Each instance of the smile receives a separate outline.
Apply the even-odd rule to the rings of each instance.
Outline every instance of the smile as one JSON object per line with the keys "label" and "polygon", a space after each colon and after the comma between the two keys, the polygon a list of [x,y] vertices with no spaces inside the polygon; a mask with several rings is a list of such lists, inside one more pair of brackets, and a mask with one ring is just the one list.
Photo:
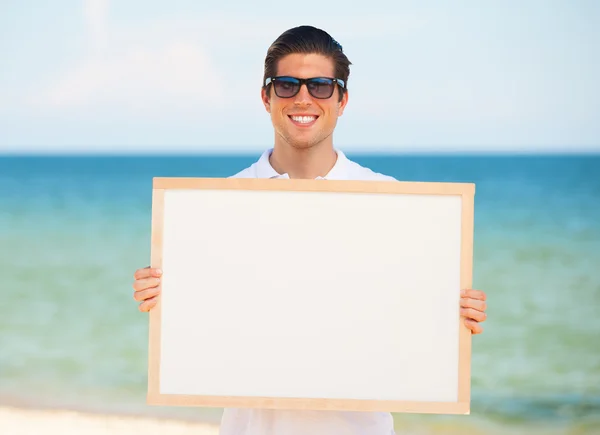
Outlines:
{"label": "smile", "polygon": [[299,125],[307,126],[311,125],[317,120],[318,116],[314,115],[298,115],[300,116],[292,115],[288,115],[294,124]]}

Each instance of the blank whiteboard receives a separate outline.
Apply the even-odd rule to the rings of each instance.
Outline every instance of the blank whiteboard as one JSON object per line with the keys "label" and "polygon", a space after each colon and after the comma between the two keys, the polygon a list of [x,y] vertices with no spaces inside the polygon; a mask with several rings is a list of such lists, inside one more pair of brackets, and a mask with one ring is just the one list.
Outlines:
{"label": "blank whiteboard", "polygon": [[460,315],[460,289],[471,287],[475,185],[467,183],[428,183],[414,182],[265,179],[155,178],[153,186],[151,266],[163,269],[159,304],[150,312],[148,385],[148,403],[155,405],[468,414],[470,409],[470,378],[471,334]]}

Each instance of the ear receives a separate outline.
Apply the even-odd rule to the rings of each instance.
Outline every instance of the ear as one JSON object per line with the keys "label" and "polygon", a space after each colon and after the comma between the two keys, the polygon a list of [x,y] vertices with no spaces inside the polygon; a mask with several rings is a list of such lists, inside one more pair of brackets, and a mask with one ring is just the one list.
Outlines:
{"label": "ear", "polygon": [[349,95],[347,89],[346,92],[345,91],[341,100],[338,104],[338,117],[343,115],[344,110],[348,102]]}
{"label": "ear", "polygon": [[270,113],[270,100],[269,96],[264,88],[261,88],[261,98],[267,112]]}

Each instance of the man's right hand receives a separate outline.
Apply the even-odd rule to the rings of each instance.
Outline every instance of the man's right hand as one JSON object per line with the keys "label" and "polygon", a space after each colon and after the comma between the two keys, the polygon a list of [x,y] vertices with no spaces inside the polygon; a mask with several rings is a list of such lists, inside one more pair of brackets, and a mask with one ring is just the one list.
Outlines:
{"label": "man's right hand", "polygon": [[150,311],[156,304],[160,291],[159,287],[162,271],[154,268],[146,267],[147,268],[138,269],[134,274],[134,279],[133,286],[134,292],[133,296],[136,301],[140,302],[138,307],[139,311],[146,312]]}

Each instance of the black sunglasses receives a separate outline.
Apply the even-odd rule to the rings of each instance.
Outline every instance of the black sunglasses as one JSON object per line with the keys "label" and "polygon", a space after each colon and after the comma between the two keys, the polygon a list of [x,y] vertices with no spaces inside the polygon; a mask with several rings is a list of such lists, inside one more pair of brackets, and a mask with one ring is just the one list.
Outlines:
{"label": "black sunglasses", "polygon": [[272,83],[277,96],[281,98],[290,98],[295,96],[300,90],[302,85],[306,84],[308,91],[312,97],[319,99],[327,99],[332,96],[336,83],[343,89],[345,89],[345,81],[335,78],[319,77],[303,79],[287,76],[280,76],[278,77],[270,77],[265,80],[265,87]]}

